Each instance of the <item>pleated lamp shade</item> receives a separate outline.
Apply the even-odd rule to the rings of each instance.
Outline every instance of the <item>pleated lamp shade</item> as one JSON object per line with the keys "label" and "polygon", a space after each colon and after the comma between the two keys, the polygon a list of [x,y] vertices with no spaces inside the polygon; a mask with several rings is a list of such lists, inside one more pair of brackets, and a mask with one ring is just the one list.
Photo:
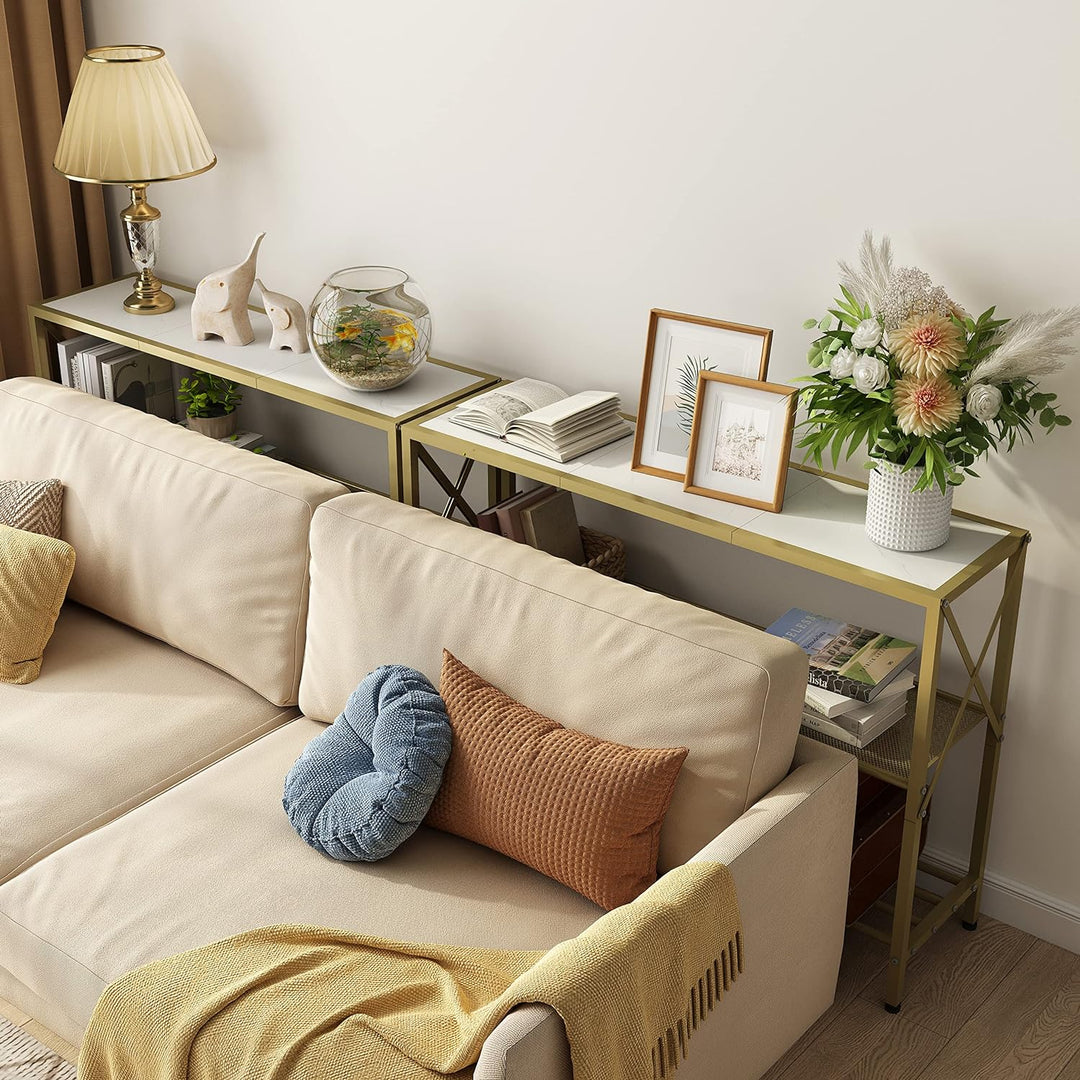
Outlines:
{"label": "pleated lamp shade", "polygon": [[102,183],[147,183],[188,177],[211,168],[217,161],[190,103],[162,50],[153,46],[125,45],[91,49],[85,55],[72,93],[53,166],[71,179]]}

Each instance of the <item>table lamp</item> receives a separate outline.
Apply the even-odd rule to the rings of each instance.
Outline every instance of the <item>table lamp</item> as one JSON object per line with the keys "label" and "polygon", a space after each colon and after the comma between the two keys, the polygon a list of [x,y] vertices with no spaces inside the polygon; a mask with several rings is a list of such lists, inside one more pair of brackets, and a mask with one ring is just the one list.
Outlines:
{"label": "table lamp", "polygon": [[174,308],[174,301],[154,273],[157,257],[160,211],[146,201],[147,184],[189,177],[213,168],[217,161],[188,99],[161,48],[143,45],[119,45],[91,49],[85,54],[75,83],[53,164],[57,170],[72,180],[104,184],[124,184],[130,188],[131,201],[121,214],[131,257],[139,274],[132,293],[124,302],[125,311],[135,314],[161,314]]}

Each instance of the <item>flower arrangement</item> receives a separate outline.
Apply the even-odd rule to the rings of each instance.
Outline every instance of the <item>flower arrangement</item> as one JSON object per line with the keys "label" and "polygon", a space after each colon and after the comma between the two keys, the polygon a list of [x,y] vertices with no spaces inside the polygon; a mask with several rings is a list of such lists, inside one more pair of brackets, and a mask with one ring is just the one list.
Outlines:
{"label": "flower arrangement", "polygon": [[975,473],[973,465],[990,452],[1033,437],[1036,422],[1046,431],[1072,423],[1056,407],[1056,394],[1041,392],[1035,379],[1060,369],[1076,347],[1073,338],[1080,330],[1080,307],[1025,314],[1010,320],[997,318],[993,307],[973,319],[919,268],[893,268],[890,240],[875,241],[870,231],[863,236],[858,267],[840,262],[842,296],[822,319],[807,319],[803,328],[820,330],[807,355],[811,367],[826,369],[803,379],[802,402],[808,412],[800,445],[820,468],[827,450],[835,465],[846,445],[848,458],[863,444],[869,453],[868,469],[886,461],[918,475],[911,489],[919,492],[936,484],[943,492]]}

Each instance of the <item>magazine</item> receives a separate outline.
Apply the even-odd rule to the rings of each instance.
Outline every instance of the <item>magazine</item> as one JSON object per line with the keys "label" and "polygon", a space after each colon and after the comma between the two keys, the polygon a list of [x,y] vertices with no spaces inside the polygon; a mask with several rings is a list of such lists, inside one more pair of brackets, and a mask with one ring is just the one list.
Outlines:
{"label": "magazine", "polygon": [[914,644],[881,632],[794,608],[767,628],[767,632],[788,639],[804,650],[810,657],[809,684],[864,702],[870,701],[911,663],[917,650]]}

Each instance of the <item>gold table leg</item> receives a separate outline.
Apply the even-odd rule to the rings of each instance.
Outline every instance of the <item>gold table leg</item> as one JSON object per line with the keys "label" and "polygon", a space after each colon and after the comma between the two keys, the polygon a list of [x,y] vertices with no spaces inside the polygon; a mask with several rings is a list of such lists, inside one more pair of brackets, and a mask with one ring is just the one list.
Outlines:
{"label": "gold table leg", "polygon": [[513,495],[516,490],[516,475],[493,466],[488,466],[487,472],[489,505],[493,505]]}
{"label": "gold table leg", "polygon": [[415,507],[420,507],[420,488],[418,444],[406,435],[402,447],[403,466],[402,481],[402,501],[408,505]]}
{"label": "gold table leg", "polygon": [[1007,563],[1004,605],[998,635],[990,697],[1001,728],[1000,736],[987,724],[969,867],[976,880],[975,888],[962,910],[963,925],[970,930],[976,929],[981,903],[992,813],[1004,727],[1027,548],[1028,536]]}
{"label": "gold table leg", "polygon": [[921,805],[928,781],[930,746],[936,700],[937,677],[944,622],[940,605],[926,607],[924,625],[910,769],[908,781],[904,826],[886,985],[886,1008],[893,1012],[898,1011],[902,1000],[907,966],[913,951],[911,943],[912,929],[911,918],[914,902],[923,818],[926,812]]}
{"label": "gold table leg", "polygon": [[34,375],[44,379],[52,380],[50,346],[50,339],[47,329],[47,323],[29,314],[29,323]]}
{"label": "gold table leg", "polygon": [[389,488],[388,493],[391,500],[399,502],[403,501],[403,473],[401,436],[399,427],[395,427],[387,432]]}

